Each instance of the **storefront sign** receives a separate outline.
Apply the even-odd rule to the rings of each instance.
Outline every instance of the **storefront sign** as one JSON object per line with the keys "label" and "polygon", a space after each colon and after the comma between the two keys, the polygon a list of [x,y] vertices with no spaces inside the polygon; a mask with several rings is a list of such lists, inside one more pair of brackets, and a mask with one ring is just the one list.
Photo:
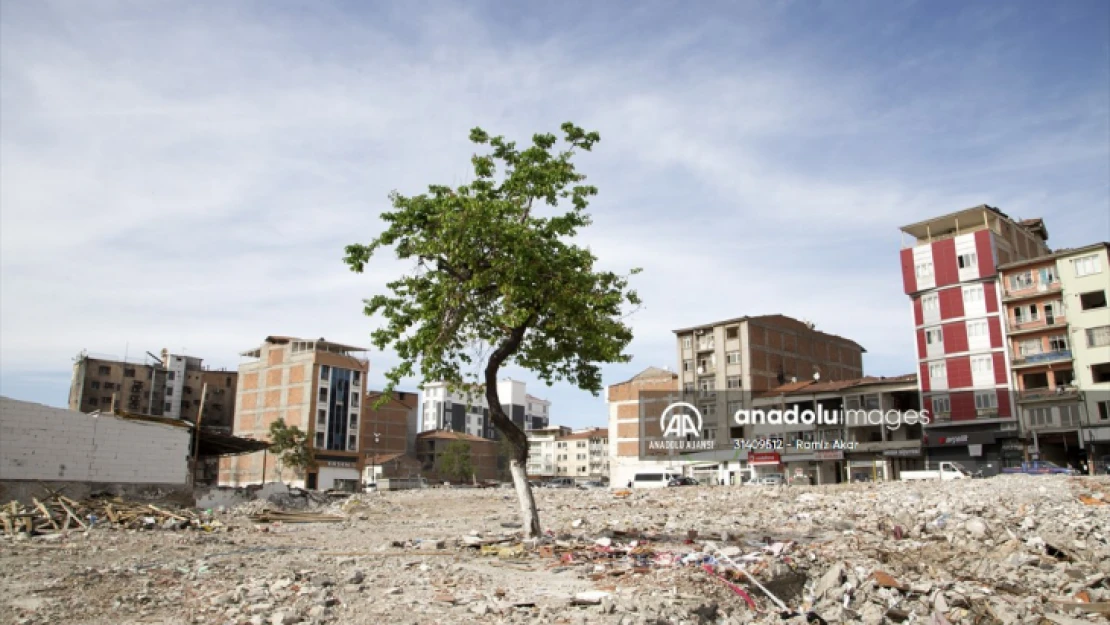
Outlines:
{"label": "storefront sign", "polygon": [[886,450],[882,453],[884,457],[921,457],[921,448],[906,448],[904,449],[898,449]]}
{"label": "storefront sign", "polygon": [[1004,441],[1001,445],[1001,450],[1005,452],[1024,452],[1024,446],[1022,442],[1018,440],[1011,440]]}
{"label": "storefront sign", "polygon": [[356,469],[356,462],[327,461],[322,461],[318,463],[323,466],[335,468],[345,468]]}
{"label": "storefront sign", "polygon": [[987,432],[955,433],[950,434],[932,433],[926,436],[927,445],[933,447],[948,447],[989,444],[993,444],[995,441],[996,432],[991,431]]}
{"label": "storefront sign", "polygon": [[844,455],[843,451],[838,450],[836,451],[819,451],[815,453],[815,460],[844,460]]}
{"label": "storefront sign", "polygon": [[750,452],[748,456],[748,464],[752,466],[760,466],[777,465],[781,464],[781,459],[779,453],[775,452]]}

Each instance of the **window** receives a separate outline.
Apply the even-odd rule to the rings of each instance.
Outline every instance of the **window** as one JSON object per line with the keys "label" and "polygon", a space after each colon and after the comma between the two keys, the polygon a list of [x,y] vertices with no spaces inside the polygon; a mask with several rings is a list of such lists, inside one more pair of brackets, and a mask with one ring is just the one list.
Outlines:
{"label": "window", "polygon": [[351,412],[349,416],[349,426],[352,428],[356,428],[358,425],[358,413]]}
{"label": "window", "polygon": [[1091,328],[1086,330],[1087,340],[1088,347],[1097,347],[1110,345],[1110,326],[1100,326],[1102,327]]}
{"label": "window", "polygon": [[964,269],[974,267],[977,265],[977,253],[969,253],[967,254],[962,254],[957,257],[958,265],[959,269]]}
{"label": "window", "polygon": [[927,313],[932,312],[939,312],[939,297],[935,294],[925,295],[921,300],[923,311]]}
{"label": "window", "polygon": [[225,378],[225,387],[230,388],[232,385],[232,378],[229,376]]}
{"label": "window", "polygon": [[1019,354],[1024,357],[1043,353],[1042,344],[1041,339],[1028,339],[1023,341],[1019,345]]}
{"label": "window", "polygon": [[685,349],[690,349],[692,345],[692,340],[690,336],[684,336],[682,339],[682,347]]}
{"label": "window", "polygon": [[695,385],[691,382],[687,382],[683,384],[683,391],[687,393],[692,393],[695,389]]}
{"label": "window", "polygon": [[962,296],[965,304],[975,303],[984,301],[984,293],[982,285],[973,285],[975,286],[962,287]]}
{"label": "window", "polygon": [[929,277],[933,275],[933,266],[932,262],[923,262],[915,265],[915,271],[917,278],[922,278]]}
{"label": "window", "polygon": [[683,361],[683,371],[688,372],[693,370],[693,359],[687,359]]}
{"label": "window", "polygon": [[1058,405],[1060,420],[1062,426],[1078,426],[1080,421],[1078,404]]}
{"label": "window", "polygon": [[361,372],[355,370],[352,374],[352,384],[357,385],[360,383],[361,376]]}
{"label": "window", "polygon": [[728,376],[726,379],[726,387],[729,389],[737,389],[741,388],[741,376]]}
{"label": "window", "polygon": [[979,410],[989,410],[996,409],[998,405],[998,400],[997,393],[990,391],[985,392],[979,392],[975,393],[975,398],[976,408]]}
{"label": "window", "polygon": [[171,380],[169,381],[175,380],[176,375],[176,371],[169,371],[167,375],[167,380]]}
{"label": "window", "polygon": [[1110,420],[1110,400],[1105,400],[1097,403],[1098,411],[1098,415],[1100,420]]}
{"label": "window", "polygon": [[932,398],[933,412],[935,414],[948,414],[951,412],[950,399],[946,396],[938,396]]}
{"label": "window", "polygon": [[1107,307],[1107,300],[1105,291],[1092,291],[1080,295],[1080,299],[1081,309],[1085,311],[1093,309],[1098,309]]}
{"label": "window", "polygon": [[968,338],[985,337],[989,335],[987,320],[979,320],[977,321],[969,321],[966,326]]}
{"label": "window", "polygon": [[1054,377],[1057,387],[1061,387],[1065,386],[1074,385],[1075,380],[1074,377],[1074,372],[1071,370],[1058,370],[1054,372]]}
{"label": "window", "polygon": [[94,397],[90,398],[88,398],[87,403],[91,406],[96,406],[98,403],[98,399]]}
{"label": "window", "polygon": [[318,409],[317,418],[317,423],[321,425],[326,424],[327,418],[327,411],[323,409]]}
{"label": "window", "polygon": [[734,415],[737,411],[741,409],[743,405],[741,401],[728,401],[727,404],[727,410],[729,415]]}
{"label": "window", "polygon": [[973,374],[978,373],[984,373],[988,374],[993,372],[993,368],[992,357],[988,355],[989,356],[975,356],[970,359],[971,369]]}
{"label": "window", "polygon": [[359,405],[359,393],[356,392],[351,394],[350,406],[353,408],[357,408]]}
{"label": "window", "polygon": [[1096,364],[1091,366],[1092,374],[1092,379],[1094,383],[1103,383],[1110,382],[1110,362]]}
{"label": "window", "polygon": [[173,387],[167,387],[165,393],[166,396],[172,396],[173,394]]}
{"label": "window", "polygon": [[726,360],[727,364],[741,364],[741,355],[740,351],[730,351],[726,353]]}
{"label": "window", "polygon": [[1039,274],[1040,284],[1049,285],[1057,282],[1056,267],[1047,267],[1039,269]]}
{"label": "window", "polygon": [[726,339],[735,339],[739,338],[739,327],[737,326],[726,327]]}
{"label": "window", "polygon": [[1101,272],[1101,266],[1097,255],[1094,255],[1072,260],[1076,277],[1082,277],[1099,273]]}
{"label": "window", "polygon": [[1046,407],[1044,408],[1035,408],[1026,410],[1027,417],[1031,426],[1044,426],[1052,424],[1051,408]]}
{"label": "window", "polygon": [[136,373],[134,368],[125,368],[124,372],[124,376],[127,377],[135,377]]}
{"label": "window", "polygon": [[[182,391],[186,394],[192,394],[193,391],[191,386],[184,386]],[[215,392],[219,392],[218,390]]]}
{"label": "window", "polygon": [[90,385],[92,389],[99,390],[101,386],[100,382],[98,381],[92,381]]}
{"label": "window", "polygon": [[929,365],[929,370],[930,378],[937,379],[946,377],[946,366],[944,362],[940,363],[933,363]]}
{"label": "window", "polygon": [[1010,289],[1015,291],[1029,288],[1033,286],[1032,274],[1029,270],[1018,274],[1011,275],[1009,279]]}
{"label": "window", "polygon": [[348,438],[348,451],[357,451],[357,437],[354,435],[350,435]]}
{"label": "window", "polygon": [[318,398],[320,402],[326,402],[328,398],[328,389],[324,388],[319,389]]}
{"label": "window", "polygon": [[941,328],[935,328],[931,329],[927,329],[925,332],[926,345],[932,345],[936,344],[938,345],[943,343],[942,332]]}
{"label": "window", "polygon": [[98,371],[99,375],[106,375],[110,374],[110,367],[106,366],[99,366]]}
{"label": "window", "polygon": [[710,377],[705,377],[698,380],[698,386],[699,390],[704,391],[711,391],[715,390],[715,382],[714,378]]}
{"label": "window", "polygon": [[702,413],[703,417],[716,416],[716,403],[706,403],[699,406],[699,411]]}
{"label": "window", "polygon": [[874,394],[870,394],[863,397],[863,405],[864,409],[869,410],[879,410],[881,404],[879,395]]}
{"label": "window", "polygon": [[325,448],[325,434],[322,432],[317,432],[315,435],[315,447],[321,449]]}
{"label": "window", "polygon": [[169,402],[165,402],[164,405],[164,411],[168,412],[172,410],[172,404]]}
{"label": "window", "polygon": [[328,380],[330,372],[330,367],[326,365],[321,365],[320,370],[320,380]]}
{"label": "window", "polygon": [[710,334],[704,334],[698,337],[698,350],[710,350],[714,349],[715,345],[714,335]]}
{"label": "window", "polygon": [[1068,350],[1067,335],[1057,335],[1049,338],[1049,347],[1051,352],[1059,352]]}

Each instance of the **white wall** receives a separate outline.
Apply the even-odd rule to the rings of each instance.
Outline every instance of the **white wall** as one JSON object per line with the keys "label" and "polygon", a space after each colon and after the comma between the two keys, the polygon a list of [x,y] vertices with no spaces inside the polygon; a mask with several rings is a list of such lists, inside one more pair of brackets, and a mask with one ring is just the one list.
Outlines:
{"label": "white wall", "polygon": [[187,481],[190,431],[182,427],[124,419],[111,415],[94,416],[39,404],[0,397],[0,480],[36,480],[132,483],[183,484]]}

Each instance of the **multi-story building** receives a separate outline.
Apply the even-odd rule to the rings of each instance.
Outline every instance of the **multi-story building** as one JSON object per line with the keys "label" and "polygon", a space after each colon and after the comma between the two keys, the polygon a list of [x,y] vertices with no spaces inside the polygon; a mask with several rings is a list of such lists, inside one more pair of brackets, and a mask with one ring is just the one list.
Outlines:
{"label": "multi-story building", "polygon": [[260,346],[242,353],[249,360],[240,365],[234,435],[268,441],[270,424],[279,419],[306,432],[317,467],[300,476],[279,465],[278,459],[266,452],[221,459],[219,484],[237,486],[284,480],[312,489],[356,489],[360,483],[364,453],[373,449],[360,434],[365,379],[369,370],[369,361],[360,356],[366,349],[320,339],[314,340],[283,336],[269,336]]}
{"label": "multi-story building", "polygon": [[164,348],[159,359],[149,355],[144,359],[97,357],[82,351],[75,360],[69,396],[69,409],[88,413],[96,410],[109,411],[113,408],[130,413],[169,417],[195,423],[199,415],[204,427],[231,432],[238,372],[205,368],[201,358],[170,353]]}
{"label": "multi-story building", "polygon": [[[441,429],[466,433],[486,439],[500,438],[489,418],[489,409],[482,386],[477,386],[469,393],[451,391],[445,382],[430,382],[423,385],[423,410],[421,419],[421,432]],[[498,392],[503,409],[516,425],[526,432],[548,427],[550,416],[550,401],[538,398],[528,394],[524,382],[506,378],[498,382]]]}
{"label": "multi-story building", "polygon": [[419,397],[416,393],[396,391],[380,408],[374,408],[374,404],[382,397],[379,391],[369,391],[364,397],[359,428],[359,438],[362,450],[360,464],[365,464],[369,470],[363,470],[364,481],[375,482],[385,474],[384,457],[395,461],[399,454],[415,458],[415,440]]}
{"label": "multi-story building", "polygon": [[933,417],[926,431],[927,440],[936,437],[961,443],[930,449],[929,460],[951,460],[992,473],[1021,460],[1018,426],[1010,395],[1011,375],[997,266],[1048,254],[1047,231],[1040,219],[1016,221],[993,207],[983,205],[902,227],[902,232],[914,239],[900,252],[905,293],[910,297],[919,369],[919,384],[923,406]]}
{"label": "multi-story building", "polygon": [[609,476],[611,485],[622,486],[630,484],[637,472],[652,470],[675,469],[680,466],[670,458],[646,458],[642,454],[645,437],[659,435],[657,419],[673,400],[665,395],[678,393],[680,389],[679,376],[666,368],[650,367],[630,379],[607,387],[606,392],[609,424],[608,431]]}
{"label": "multi-story building", "polygon": [[564,426],[552,426],[539,429],[535,429],[528,432],[529,450],[529,455],[526,467],[526,472],[529,477],[542,478],[549,478],[558,475],[556,464],[556,443],[559,438],[572,434],[571,428]]}
{"label": "multi-story building", "polygon": [[608,430],[603,428],[589,428],[560,437],[556,441],[554,450],[556,475],[562,477],[572,477],[578,480],[593,480],[608,479],[610,462],[608,456]]}
{"label": "multi-story building", "polygon": [[435,430],[420,433],[416,437],[416,456],[422,467],[423,474],[437,481],[466,482],[458,476],[443,474],[441,460],[452,444],[462,444],[466,446],[473,472],[472,479],[480,481],[500,479],[504,477],[500,464],[498,442],[461,432],[442,430]]}
{"label": "multi-story building", "polygon": [[1107,306],[1107,244],[1101,243],[1001,266],[1000,273],[1003,289],[1016,401],[1020,409],[1028,456],[1076,466],[1088,458],[1098,458],[1097,451],[1088,455],[1089,449],[1100,441],[1110,441],[1110,419],[1106,403],[1110,396],[1110,371],[1104,373],[1099,383],[1100,364],[1110,363],[1110,310]]}

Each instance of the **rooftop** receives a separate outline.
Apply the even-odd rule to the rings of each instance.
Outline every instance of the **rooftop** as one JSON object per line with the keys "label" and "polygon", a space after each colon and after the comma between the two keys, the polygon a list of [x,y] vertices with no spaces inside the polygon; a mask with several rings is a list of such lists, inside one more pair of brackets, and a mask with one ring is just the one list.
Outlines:
{"label": "rooftop", "polygon": [[420,440],[460,440],[474,442],[494,442],[494,441],[463,432],[458,432],[447,430],[433,430],[417,434],[416,438]]}
{"label": "rooftop", "polygon": [[[318,339],[307,339],[295,337],[274,335],[266,337],[264,344],[284,345],[291,343],[304,343],[305,351],[318,351],[345,354],[369,351],[364,347],[360,347],[329,341],[322,337]],[[250,357],[261,357],[261,346],[240,353],[241,356]]]}
{"label": "rooftop", "polygon": [[901,227],[901,231],[914,237],[919,240],[935,239],[976,231],[988,226],[987,218],[992,215],[997,219],[1003,219],[1028,231],[1046,241],[1048,240],[1048,233],[1041,218],[1017,220],[1004,213],[997,208],[984,204],[951,213],[934,217]]}
{"label": "rooftop", "polygon": [[594,428],[594,429],[573,433],[559,438],[560,441],[579,440],[594,438],[608,438],[608,428]]}
{"label": "rooftop", "polygon": [[906,374],[891,377],[883,376],[866,376],[858,379],[834,381],[828,381],[806,380],[785,384],[767,391],[762,396],[767,397],[791,395],[810,395],[824,393],[833,393],[851,389],[887,384],[900,385],[913,385],[916,390],[917,374]]}
{"label": "rooftop", "polygon": [[682,334],[698,330],[706,330],[725,325],[737,324],[746,321],[758,323],[762,321],[767,321],[771,320],[786,321],[797,325],[799,329],[805,328],[814,333],[833,338],[859,347],[861,351],[866,352],[866,349],[853,340],[837,335],[818,330],[813,325],[783,314],[769,314],[765,315],[746,316],[723,320],[680,329],[672,331],[676,334]]}
{"label": "rooftop", "polygon": [[1045,262],[1080,254],[1097,251],[1103,249],[1110,249],[1110,242],[1102,242],[1076,248],[1063,248],[1056,250],[1050,254],[1022,260],[1000,265],[998,269],[1002,271],[1040,264]]}

